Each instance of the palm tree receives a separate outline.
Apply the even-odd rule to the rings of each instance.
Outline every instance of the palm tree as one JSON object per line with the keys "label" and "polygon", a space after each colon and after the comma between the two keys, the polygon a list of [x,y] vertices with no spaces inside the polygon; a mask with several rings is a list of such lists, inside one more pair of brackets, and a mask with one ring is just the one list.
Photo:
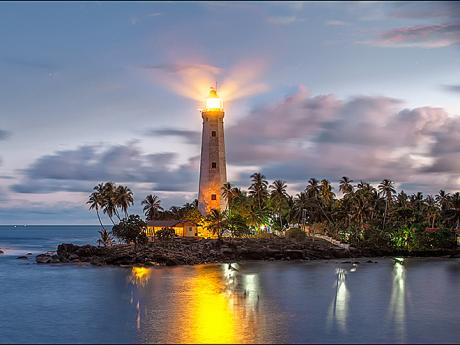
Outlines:
{"label": "palm tree", "polygon": [[450,199],[448,212],[447,212],[449,216],[449,220],[456,222],[456,229],[460,231],[460,192],[456,192],[456,193],[452,195]]}
{"label": "palm tree", "polygon": [[113,239],[110,232],[109,232],[105,229],[101,230],[103,231],[99,231],[100,237],[97,241],[99,245],[103,245],[104,247],[111,246],[113,243]]}
{"label": "palm tree", "polygon": [[306,188],[305,187],[305,192],[306,192],[308,197],[312,198],[317,199],[320,193],[320,189],[319,182],[318,180],[314,178],[310,178],[308,182],[308,184]]}
{"label": "palm tree", "polygon": [[393,194],[397,192],[394,188],[393,183],[390,179],[385,179],[379,184],[378,189],[381,194],[385,199],[385,207],[383,223],[383,232],[385,228],[385,226],[386,218],[388,206],[391,202],[393,197]]}
{"label": "palm tree", "polygon": [[435,197],[436,202],[438,203],[441,208],[442,211],[446,210],[448,207],[448,206],[450,199],[450,194],[445,192],[444,190],[440,190],[439,193]]}
{"label": "palm tree", "polygon": [[128,215],[127,211],[129,207],[129,206],[133,205],[134,202],[133,195],[132,191],[126,186],[121,186],[121,185],[116,188],[115,195],[115,203],[116,207],[119,207],[124,213],[127,219]]}
{"label": "palm tree", "polygon": [[435,198],[432,197],[434,196],[428,195],[425,199],[425,206],[428,220],[431,224],[431,228],[434,228],[435,220],[438,213],[438,207],[437,209]]}
{"label": "palm tree", "polygon": [[310,206],[309,199],[306,192],[301,192],[296,195],[294,201],[294,215],[295,219],[297,219],[298,223],[301,223],[302,216],[303,214],[303,210],[308,210],[306,209]]}
{"label": "palm tree", "polygon": [[272,185],[270,185],[271,192],[270,194],[270,198],[274,206],[274,208],[278,215],[280,222],[280,229],[283,230],[282,214],[282,210],[286,208],[287,201],[288,197],[286,190],[287,186],[285,181],[279,180],[275,180]]}
{"label": "palm tree", "polygon": [[[87,203],[89,206],[89,210],[95,209],[97,214],[98,219],[103,230],[105,231],[105,229],[102,223],[99,212],[99,208],[101,207],[103,203],[103,199],[101,194],[97,191],[95,191],[90,194],[89,201],[88,199]],[[97,188],[96,186],[95,189]]]}
{"label": "palm tree", "polygon": [[327,179],[322,179],[324,180],[321,180],[320,190],[320,194],[322,199],[325,203],[326,205],[331,206],[332,203],[335,196],[335,195],[332,190],[334,190],[333,189],[330,183]]}
{"label": "palm tree", "polygon": [[223,232],[225,228],[227,218],[227,214],[224,212],[216,209],[212,209],[208,215],[207,214],[206,219],[207,227],[213,234],[218,236],[218,239],[221,239],[222,237]]}
{"label": "palm tree", "polygon": [[159,211],[163,211],[163,209],[160,204],[161,202],[158,196],[150,194],[151,195],[147,195],[145,199],[141,202],[141,205],[145,205],[143,208],[143,210],[147,220],[151,220],[159,216]]}
{"label": "palm tree", "polygon": [[[112,217],[113,217],[114,213],[120,221],[121,220],[119,216],[117,211],[116,196],[116,187],[114,183],[112,182],[106,182],[103,186],[102,184],[102,189],[101,194],[103,198],[103,213],[108,215],[113,224],[115,224]],[[101,188],[99,186],[98,184],[97,188]]]}
{"label": "palm tree", "polygon": [[343,193],[344,197],[345,196],[349,194],[352,193],[354,188],[352,184],[353,182],[354,181],[345,176],[344,176],[340,179],[339,184],[339,191]]}
{"label": "palm tree", "polygon": [[231,184],[232,183],[226,182],[222,187],[222,197],[226,200],[227,206],[227,210],[230,212],[233,199],[234,195],[234,189]]}
{"label": "palm tree", "polygon": [[249,189],[249,195],[254,198],[257,202],[259,210],[261,210],[264,202],[268,194],[267,188],[268,186],[268,182],[265,178],[265,176],[258,172],[251,175],[251,177],[252,183],[248,189]]}
{"label": "palm tree", "polygon": [[325,217],[330,223],[332,221],[331,220],[326,213],[321,205],[322,203],[319,197],[321,193],[321,187],[318,180],[315,178],[310,178],[308,182],[308,184],[305,190],[306,193],[309,198],[314,200],[314,205],[319,207],[320,210]]}

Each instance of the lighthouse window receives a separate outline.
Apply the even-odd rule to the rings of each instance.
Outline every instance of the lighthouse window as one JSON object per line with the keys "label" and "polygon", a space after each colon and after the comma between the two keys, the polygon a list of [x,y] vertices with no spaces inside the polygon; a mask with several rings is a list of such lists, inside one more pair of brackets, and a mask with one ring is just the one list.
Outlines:
{"label": "lighthouse window", "polygon": [[211,196],[211,200],[216,200],[216,194],[212,194]]}
{"label": "lighthouse window", "polygon": [[212,162],[212,168],[216,168],[217,164],[216,166],[216,162]]}
{"label": "lighthouse window", "polygon": [[216,137],[216,131],[212,131],[212,137]]}

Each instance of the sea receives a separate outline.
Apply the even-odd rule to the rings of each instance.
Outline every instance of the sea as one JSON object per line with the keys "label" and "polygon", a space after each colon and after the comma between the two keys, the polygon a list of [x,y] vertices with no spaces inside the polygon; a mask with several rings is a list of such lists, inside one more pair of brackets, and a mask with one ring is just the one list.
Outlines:
{"label": "sea", "polygon": [[[348,260],[329,260],[302,262],[258,262],[252,261],[190,266],[149,268],[139,267],[128,268],[62,264],[42,265],[35,263],[35,255],[56,249],[58,243],[96,244],[99,226],[0,226],[0,247],[5,253],[0,255],[0,343],[358,343],[460,343],[460,259],[434,258],[379,258]],[[16,259],[25,254],[29,259]]]}

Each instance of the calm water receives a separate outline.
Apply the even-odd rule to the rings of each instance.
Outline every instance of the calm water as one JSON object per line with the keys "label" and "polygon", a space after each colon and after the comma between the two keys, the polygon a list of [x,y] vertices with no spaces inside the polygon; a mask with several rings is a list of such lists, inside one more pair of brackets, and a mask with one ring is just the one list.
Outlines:
{"label": "calm water", "polygon": [[234,264],[238,271],[229,269],[227,265],[209,265],[152,269],[54,265],[36,265],[32,261],[17,260],[16,256],[29,252],[36,253],[54,249],[59,242],[95,243],[98,227],[32,227],[22,228],[0,227],[0,246],[7,253],[0,256],[0,343],[19,342],[59,343],[70,342],[108,343],[115,342],[145,343],[150,342],[226,343],[269,342],[314,342],[341,343],[392,342],[460,342],[460,260],[436,259],[407,259],[401,265],[389,259],[377,259],[378,264],[364,263],[355,266],[335,261],[302,263],[258,262]]}

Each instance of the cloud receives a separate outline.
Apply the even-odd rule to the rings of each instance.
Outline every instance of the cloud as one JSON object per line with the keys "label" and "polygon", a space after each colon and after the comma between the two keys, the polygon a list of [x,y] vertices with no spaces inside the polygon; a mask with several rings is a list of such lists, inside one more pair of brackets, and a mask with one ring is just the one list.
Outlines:
{"label": "cloud", "polygon": [[460,118],[449,116],[443,108],[425,107],[407,109],[401,100],[380,96],[376,97],[358,96],[342,100],[333,95],[312,95],[302,86],[298,91],[271,105],[257,108],[227,129],[226,135],[228,158],[229,164],[241,166],[256,165],[271,179],[280,178],[287,179],[290,183],[306,181],[310,176],[325,177],[335,181],[345,175],[357,180],[380,181],[386,177],[401,183],[423,183],[427,185],[426,178],[433,177],[432,186],[442,186],[442,182],[449,181],[449,186],[460,186],[460,166],[455,162],[460,162],[460,139],[456,137],[460,130]]}
{"label": "cloud", "polygon": [[19,57],[6,56],[1,58],[0,57],[0,61],[6,64],[23,68],[37,69],[38,70],[53,71],[57,69],[56,65],[50,62],[42,60]]}
{"label": "cloud", "polygon": [[392,5],[389,9],[388,13],[390,17],[408,19],[425,19],[446,18],[457,19],[460,12],[460,4],[457,2],[435,1],[427,2],[398,2],[392,3]]}
{"label": "cloud", "polygon": [[198,166],[197,157],[190,158],[188,162],[181,164],[175,164],[177,154],[169,152],[152,154],[143,153],[133,142],[127,145],[105,146],[94,146],[88,145],[79,147],[73,150],[58,151],[52,154],[40,157],[27,168],[22,171],[23,177],[20,182],[11,186],[12,191],[20,193],[49,193],[58,191],[87,192],[95,184],[102,181],[113,181],[119,183],[150,183],[157,191],[190,191],[195,189],[194,183],[198,178]]}
{"label": "cloud", "polygon": [[212,65],[206,64],[158,64],[156,65],[143,65],[143,68],[156,70],[160,70],[166,72],[173,73],[184,72],[204,72],[213,74],[217,75],[221,72],[220,68]]}
{"label": "cloud", "polygon": [[0,128],[0,140],[4,140],[8,138],[10,136],[10,132],[9,132],[5,130],[1,130]]}
{"label": "cloud", "polygon": [[451,92],[460,93],[460,84],[456,85],[443,85],[442,87],[443,89]]}
{"label": "cloud", "polygon": [[279,25],[288,25],[293,23],[297,21],[297,17],[294,15],[289,15],[287,16],[269,16],[267,17],[267,21],[272,24]]}
{"label": "cloud", "polygon": [[348,23],[344,21],[338,20],[329,20],[325,22],[325,25],[328,26],[344,26],[348,25]]}
{"label": "cloud", "polygon": [[363,42],[371,45],[385,47],[408,47],[431,48],[439,48],[454,45],[460,43],[460,24],[454,23],[446,24],[423,25],[400,28],[393,29],[383,33],[376,39],[368,42]]}
{"label": "cloud", "polygon": [[153,135],[154,136],[173,136],[178,137],[184,139],[186,143],[193,145],[199,145],[201,142],[201,134],[199,131],[179,129],[169,128],[162,128],[158,129],[151,129],[146,131],[145,134],[149,136]]}

